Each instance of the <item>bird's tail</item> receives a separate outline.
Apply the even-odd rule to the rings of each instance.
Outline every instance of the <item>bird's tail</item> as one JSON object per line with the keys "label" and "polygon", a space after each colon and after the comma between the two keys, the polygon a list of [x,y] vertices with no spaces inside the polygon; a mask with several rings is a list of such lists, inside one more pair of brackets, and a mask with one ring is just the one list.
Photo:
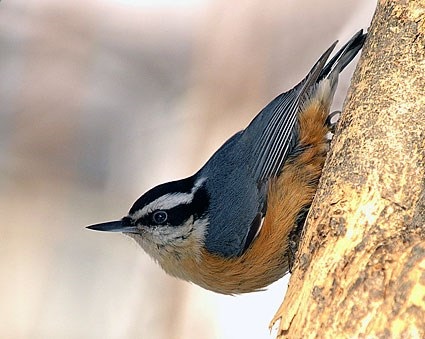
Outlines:
{"label": "bird's tail", "polygon": [[325,66],[321,71],[317,81],[318,82],[329,76],[334,72],[340,73],[351,61],[355,57],[362,47],[366,38],[367,33],[363,33],[363,30],[360,30],[339,50]]}
{"label": "bird's tail", "polygon": [[322,69],[314,85],[309,88],[304,98],[303,104],[307,104],[311,99],[315,99],[321,101],[324,107],[329,107],[333,99],[338,83],[339,73],[348,65],[361,49],[364,43],[367,34],[360,30],[332,57]]}

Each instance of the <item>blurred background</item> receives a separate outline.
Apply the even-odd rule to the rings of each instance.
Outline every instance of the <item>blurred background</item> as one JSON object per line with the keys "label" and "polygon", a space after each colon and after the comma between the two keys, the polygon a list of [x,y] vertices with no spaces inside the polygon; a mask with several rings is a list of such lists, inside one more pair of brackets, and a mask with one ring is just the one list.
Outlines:
{"label": "blurred background", "polygon": [[[156,184],[190,175],[233,133],[243,128],[268,101],[300,80],[323,51],[336,39],[345,42],[359,28],[368,28],[376,3],[369,0],[280,1],[170,0],[96,0],[92,1],[14,0],[0,3],[0,338],[269,338],[268,322],[280,304],[288,281],[287,276],[266,291],[242,296],[224,297],[166,276],[132,240],[119,234],[106,234],[84,230],[85,225],[122,217],[139,195]],[[335,107],[341,107],[349,82],[353,66],[343,73]]]}

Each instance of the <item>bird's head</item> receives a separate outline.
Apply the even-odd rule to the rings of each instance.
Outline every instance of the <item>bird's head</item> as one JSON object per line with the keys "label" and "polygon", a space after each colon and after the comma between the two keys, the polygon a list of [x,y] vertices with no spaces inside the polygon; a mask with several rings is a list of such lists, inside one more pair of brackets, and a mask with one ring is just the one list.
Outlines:
{"label": "bird's head", "polygon": [[208,224],[208,216],[209,198],[205,185],[206,179],[192,177],[159,185],[148,191],[135,202],[127,215],[120,220],[92,225],[86,228],[100,231],[121,232],[135,239],[143,249],[161,264],[171,256],[199,256],[204,243]]}

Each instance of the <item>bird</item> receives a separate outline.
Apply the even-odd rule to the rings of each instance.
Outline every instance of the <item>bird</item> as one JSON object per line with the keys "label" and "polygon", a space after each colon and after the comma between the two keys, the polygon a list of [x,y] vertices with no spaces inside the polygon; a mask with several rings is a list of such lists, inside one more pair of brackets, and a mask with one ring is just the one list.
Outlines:
{"label": "bird", "polygon": [[352,60],[362,48],[367,34],[360,30],[328,60],[338,41],[334,42],[320,57],[305,77],[293,88],[279,95],[261,110],[246,127],[228,139],[195,174],[185,178],[161,184],[149,190],[136,200],[126,215],[122,219],[86,226],[90,230],[120,232],[132,238],[170,275],[196,284],[211,291],[223,294],[232,295],[262,290],[289,272],[293,263],[296,249],[306,216],[316,191],[329,146],[328,132],[332,129],[330,109],[338,83],[339,74]]}

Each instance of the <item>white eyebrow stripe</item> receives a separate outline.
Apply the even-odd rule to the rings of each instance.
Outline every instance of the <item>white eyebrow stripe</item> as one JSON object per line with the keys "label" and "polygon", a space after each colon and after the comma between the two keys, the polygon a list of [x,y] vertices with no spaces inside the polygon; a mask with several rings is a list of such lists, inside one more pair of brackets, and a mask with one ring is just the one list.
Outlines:
{"label": "white eyebrow stripe", "polygon": [[154,210],[160,209],[163,210],[167,210],[177,206],[181,204],[187,204],[191,202],[193,198],[193,194],[183,193],[169,193],[158,198],[141,209],[140,212],[141,216],[146,214]]}
{"label": "white eyebrow stripe", "polygon": [[190,193],[184,193],[180,192],[172,193],[168,193],[162,196],[151,202],[145,206],[140,210],[136,211],[131,217],[133,219],[138,219],[147,214],[155,210],[167,210],[175,207],[182,204],[190,204],[192,201],[196,192],[203,183],[205,182],[206,178],[200,178],[195,184]]}

